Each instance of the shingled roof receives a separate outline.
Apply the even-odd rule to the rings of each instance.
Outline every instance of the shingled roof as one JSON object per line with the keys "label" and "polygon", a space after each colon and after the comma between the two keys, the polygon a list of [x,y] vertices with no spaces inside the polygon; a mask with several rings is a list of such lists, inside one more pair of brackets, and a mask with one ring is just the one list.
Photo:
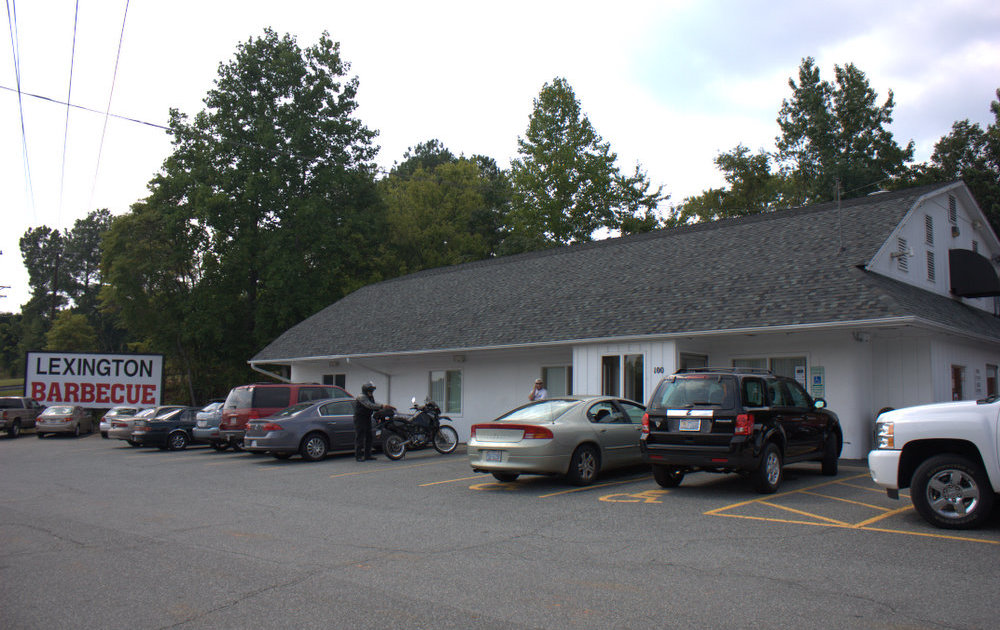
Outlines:
{"label": "shingled roof", "polygon": [[583,340],[858,322],[913,316],[962,331],[1000,339],[1000,320],[976,308],[863,270],[919,197],[942,187],[936,185],[848,200],[797,208],[423,271],[361,288],[286,331],[251,360],[257,363],[314,357],[332,357],[515,346]]}

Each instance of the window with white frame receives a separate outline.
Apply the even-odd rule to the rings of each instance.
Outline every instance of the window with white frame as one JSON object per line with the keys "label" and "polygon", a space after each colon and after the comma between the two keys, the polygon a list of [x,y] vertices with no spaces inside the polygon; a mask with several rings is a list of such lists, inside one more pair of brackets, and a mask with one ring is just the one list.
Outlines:
{"label": "window with white frame", "polygon": [[462,410],[462,370],[435,370],[430,372],[429,393],[430,398],[440,406],[444,412],[460,414]]}
{"label": "window with white frame", "polygon": [[543,381],[550,397],[559,396],[572,395],[572,366],[551,366],[542,368],[541,373]]}

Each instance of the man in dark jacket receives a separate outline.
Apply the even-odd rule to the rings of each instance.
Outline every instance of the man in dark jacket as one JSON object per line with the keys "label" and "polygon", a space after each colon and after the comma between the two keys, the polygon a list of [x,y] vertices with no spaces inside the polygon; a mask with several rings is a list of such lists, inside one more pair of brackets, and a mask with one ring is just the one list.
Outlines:
{"label": "man in dark jacket", "polygon": [[372,416],[375,411],[392,408],[388,405],[376,403],[372,394],[376,388],[372,382],[368,382],[362,388],[362,393],[356,397],[354,407],[355,447],[357,462],[376,459],[372,454]]}

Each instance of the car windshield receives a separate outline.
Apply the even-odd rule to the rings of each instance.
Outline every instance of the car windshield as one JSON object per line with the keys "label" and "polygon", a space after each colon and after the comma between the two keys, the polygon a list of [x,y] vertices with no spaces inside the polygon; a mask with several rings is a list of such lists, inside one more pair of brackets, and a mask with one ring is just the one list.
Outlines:
{"label": "car windshield", "polygon": [[182,410],[183,409],[175,409],[167,411],[156,416],[156,420],[164,420],[175,419]]}
{"label": "car windshield", "polygon": [[155,408],[148,408],[144,409],[136,414],[135,415],[136,418],[147,418],[153,416],[155,412]]}
{"label": "car windshield", "polygon": [[213,402],[202,408],[199,412],[213,412],[217,410],[222,406],[222,402]]}
{"label": "car windshield", "polygon": [[533,403],[514,410],[500,417],[496,421],[515,422],[552,422],[572,407],[578,405],[581,401],[571,400],[552,399]]}
{"label": "car windshield", "polygon": [[113,408],[105,415],[113,417],[128,417],[133,416],[137,413],[137,409],[131,408]]}
{"label": "car windshield", "polygon": [[48,408],[44,411],[42,415],[50,416],[53,415],[65,415],[73,413],[73,408],[70,406],[54,406]]}
{"label": "car windshield", "polygon": [[652,396],[649,407],[650,410],[678,408],[709,407],[732,408],[736,406],[735,394],[737,390],[735,377],[715,375],[685,375],[670,378],[661,382]]}
{"label": "car windshield", "polygon": [[304,402],[286,408],[276,413],[271,417],[288,417],[296,414],[308,408],[312,407],[315,403],[313,402]]}

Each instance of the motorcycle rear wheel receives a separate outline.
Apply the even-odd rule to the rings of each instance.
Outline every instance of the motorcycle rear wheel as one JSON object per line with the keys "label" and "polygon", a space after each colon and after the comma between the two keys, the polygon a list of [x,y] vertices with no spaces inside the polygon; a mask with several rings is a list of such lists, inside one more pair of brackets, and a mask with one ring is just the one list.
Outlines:
{"label": "motorcycle rear wheel", "polygon": [[458,444],[458,435],[456,430],[452,426],[441,425],[434,436],[433,443],[435,450],[442,454],[448,454],[454,452]]}
{"label": "motorcycle rear wheel", "polygon": [[384,439],[383,444],[383,450],[387,457],[392,460],[401,460],[405,455],[407,447],[406,440],[397,434],[393,433],[389,433]]}

